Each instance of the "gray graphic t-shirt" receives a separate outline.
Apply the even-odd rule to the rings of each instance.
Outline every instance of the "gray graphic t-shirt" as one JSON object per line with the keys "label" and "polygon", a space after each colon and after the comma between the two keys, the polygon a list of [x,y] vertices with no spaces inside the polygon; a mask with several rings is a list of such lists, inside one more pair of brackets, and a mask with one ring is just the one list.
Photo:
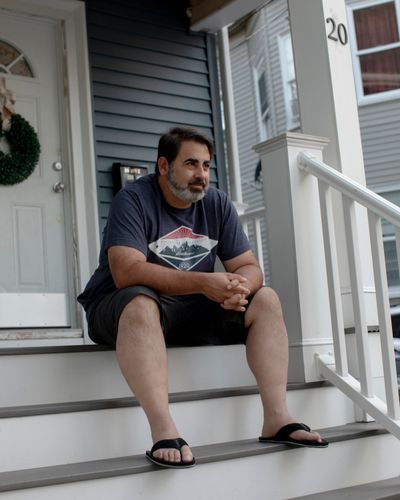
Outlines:
{"label": "gray graphic t-shirt", "polygon": [[242,228],[236,210],[224,192],[211,187],[206,196],[186,209],[176,209],[165,202],[155,174],[150,174],[128,185],[117,194],[113,201],[104,233],[98,266],[78,300],[89,313],[93,304],[107,294],[116,290],[108,264],[107,251],[111,246],[120,245],[135,248],[144,254],[149,262],[184,271],[213,272],[217,255],[223,261],[236,257],[251,248]]}

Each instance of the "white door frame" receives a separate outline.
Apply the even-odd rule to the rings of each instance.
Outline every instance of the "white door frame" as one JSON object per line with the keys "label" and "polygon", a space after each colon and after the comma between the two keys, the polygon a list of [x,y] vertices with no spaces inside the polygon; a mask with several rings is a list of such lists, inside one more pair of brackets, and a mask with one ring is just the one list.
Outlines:
{"label": "white door frame", "polygon": [[[0,7],[15,12],[37,15],[62,21],[64,28],[65,60],[64,65],[67,90],[65,101],[65,108],[67,121],[69,170],[70,186],[70,202],[72,207],[74,248],[75,248],[75,288],[77,293],[83,289],[96,265],[100,246],[97,195],[92,114],[85,9],[85,3],[77,0],[0,0]],[[85,343],[91,343],[87,333],[87,326],[82,308],[76,302],[78,327],[83,329]],[[61,338],[58,345],[63,344]]]}

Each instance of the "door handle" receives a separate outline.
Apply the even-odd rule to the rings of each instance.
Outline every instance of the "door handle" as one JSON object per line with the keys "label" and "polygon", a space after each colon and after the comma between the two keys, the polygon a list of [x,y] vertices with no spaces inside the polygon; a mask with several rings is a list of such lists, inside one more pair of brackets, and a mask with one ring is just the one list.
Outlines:
{"label": "door handle", "polygon": [[64,191],[65,187],[65,186],[62,182],[58,182],[54,184],[52,190],[56,193],[62,193]]}

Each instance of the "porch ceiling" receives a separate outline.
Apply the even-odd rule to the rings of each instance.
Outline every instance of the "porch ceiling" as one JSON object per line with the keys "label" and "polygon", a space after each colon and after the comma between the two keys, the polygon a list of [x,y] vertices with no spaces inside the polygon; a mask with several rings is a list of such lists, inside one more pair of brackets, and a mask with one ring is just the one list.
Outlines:
{"label": "porch ceiling", "polygon": [[225,26],[227,26],[272,0],[190,0],[191,18],[191,31],[198,31],[216,32]]}

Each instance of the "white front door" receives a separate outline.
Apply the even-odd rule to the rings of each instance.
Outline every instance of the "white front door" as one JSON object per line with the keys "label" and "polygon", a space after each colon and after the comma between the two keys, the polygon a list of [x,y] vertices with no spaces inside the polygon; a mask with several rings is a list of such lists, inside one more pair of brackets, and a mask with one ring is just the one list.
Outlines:
{"label": "white front door", "polygon": [[[16,92],[15,112],[25,117],[37,132],[41,148],[40,160],[33,174],[22,183],[11,186],[0,185],[0,328],[27,328],[66,327],[71,326],[70,301],[73,280],[72,235],[70,219],[68,170],[64,126],[64,100],[61,26],[58,22],[31,16],[14,14],[0,9],[0,76],[5,76],[7,88]],[[0,146],[4,152],[6,146],[3,141]]]}

